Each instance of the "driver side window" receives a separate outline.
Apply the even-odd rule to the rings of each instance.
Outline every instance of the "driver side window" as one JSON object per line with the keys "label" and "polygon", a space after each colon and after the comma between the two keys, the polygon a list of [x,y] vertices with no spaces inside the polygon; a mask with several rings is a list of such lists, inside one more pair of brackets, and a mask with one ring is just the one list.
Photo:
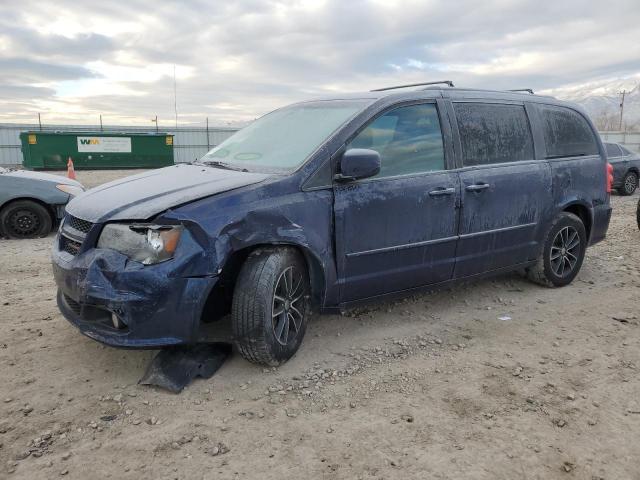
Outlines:
{"label": "driver side window", "polygon": [[436,104],[420,104],[396,108],[375,119],[351,141],[347,148],[363,148],[377,151],[381,157],[381,168],[379,173],[373,178],[390,177],[445,169],[443,141]]}

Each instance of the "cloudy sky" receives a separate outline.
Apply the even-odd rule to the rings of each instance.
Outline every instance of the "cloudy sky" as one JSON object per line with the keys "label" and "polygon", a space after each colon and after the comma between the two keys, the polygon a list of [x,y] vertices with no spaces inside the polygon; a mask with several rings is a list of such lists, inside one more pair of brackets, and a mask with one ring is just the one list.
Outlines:
{"label": "cloudy sky", "polygon": [[0,0],[0,122],[35,122],[40,111],[44,122],[96,124],[101,113],[106,124],[150,124],[150,119],[158,114],[161,126],[174,124],[173,74],[175,64],[179,124],[202,124],[207,115],[212,125],[249,120],[283,104],[302,99],[344,91],[360,91],[388,85],[438,79],[453,79],[457,85],[487,88],[531,87],[538,90],[632,76],[640,74],[640,1],[574,1],[463,0],[421,1],[378,0],[276,1],[240,0],[225,1],[187,0],[177,2],[141,0],[59,1]]}

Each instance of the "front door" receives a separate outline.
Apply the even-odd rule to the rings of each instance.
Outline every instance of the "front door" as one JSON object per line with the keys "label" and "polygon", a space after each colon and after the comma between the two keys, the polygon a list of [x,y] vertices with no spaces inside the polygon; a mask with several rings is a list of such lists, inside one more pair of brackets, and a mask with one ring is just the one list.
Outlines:
{"label": "front door", "polygon": [[335,184],[335,209],[336,249],[341,288],[341,303],[448,280],[452,278],[455,256],[459,187],[457,174],[446,171],[443,139],[436,103],[427,103],[397,107],[377,117],[348,144],[346,148],[366,148],[378,151],[381,156],[381,172],[374,177],[345,184]]}

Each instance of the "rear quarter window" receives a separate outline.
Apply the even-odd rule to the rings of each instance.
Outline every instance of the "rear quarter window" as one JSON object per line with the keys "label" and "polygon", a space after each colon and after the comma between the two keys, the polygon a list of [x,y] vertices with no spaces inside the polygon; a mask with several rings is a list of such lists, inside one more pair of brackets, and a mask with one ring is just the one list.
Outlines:
{"label": "rear quarter window", "polygon": [[470,103],[454,103],[454,107],[462,146],[463,166],[469,166],[529,160],[534,159],[533,140],[526,112],[523,105]]}
{"label": "rear quarter window", "polygon": [[622,152],[622,155],[626,156],[629,155],[633,155],[635,154],[626,148],[626,147],[619,145],[620,148]]}
{"label": "rear quarter window", "polygon": [[607,155],[607,157],[611,158],[612,157],[617,157],[622,155],[620,147],[618,145],[611,143],[604,143]]}
{"label": "rear quarter window", "polygon": [[545,105],[540,107],[544,137],[546,146],[547,158],[555,158],[588,155],[595,155],[599,154],[596,138],[590,126],[582,115],[573,110],[563,107]]}

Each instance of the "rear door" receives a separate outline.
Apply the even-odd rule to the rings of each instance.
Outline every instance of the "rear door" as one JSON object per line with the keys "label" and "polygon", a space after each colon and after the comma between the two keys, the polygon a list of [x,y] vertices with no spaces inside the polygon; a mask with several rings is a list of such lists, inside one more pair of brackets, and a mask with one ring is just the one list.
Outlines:
{"label": "rear door", "polygon": [[460,278],[522,263],[535,258],[543,233],[544,220],[549,216],[552,202],[550,168],[547,162],[536,159],[532,132],[524,104],[510,102],[453,101],[453,109],[455,113],[454,130],[458,145],[462,203],[456,264],[454,277]]}
{"label": "rear door", "polygon": [[381,171],[374,177],[345,184],[334,184],[334,204],[338,268],[341,286],[341,303],[448,280],[452,277],[455,255],[459,189],[457,174],[446,170],[445,150],[438,107],[434,102],[395,107],[380,115],[366,126],[348,143],[347,148],[365,148],[379,151],[382,160]]}
{"label": "rear door", "polygon": [[640,175],[640,157],[637,153],[633,153],[625,147],[621,145],[619,145],[623,155],[625,168],[627,172],[632,171],[639,175]]}

